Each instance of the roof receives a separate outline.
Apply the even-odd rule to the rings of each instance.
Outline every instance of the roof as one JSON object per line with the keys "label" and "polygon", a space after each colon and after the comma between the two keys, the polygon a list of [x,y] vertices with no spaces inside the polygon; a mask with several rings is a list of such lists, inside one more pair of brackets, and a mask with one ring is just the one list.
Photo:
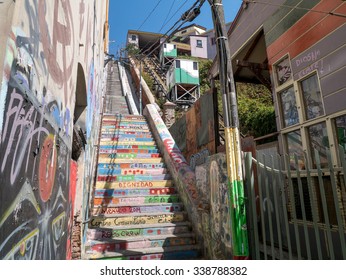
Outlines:
{"label": "roof", "polygon": [[187,26],[186,26],[176,31],[176,33],[180,32],[181,31],[194,26],[195,27],[197,27],[204,30],[206,30],[208,29],[200,25],[196,24],[192,24]]}

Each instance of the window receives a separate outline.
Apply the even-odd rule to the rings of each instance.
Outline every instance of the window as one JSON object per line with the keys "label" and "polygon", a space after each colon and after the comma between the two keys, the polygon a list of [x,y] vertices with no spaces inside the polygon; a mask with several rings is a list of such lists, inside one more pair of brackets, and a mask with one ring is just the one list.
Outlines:
{"label": "window", "polygon": [[211,45],[215,45],[216,43],[215,37],[211,37]]}
{"label": "window", "polygon": [[183,30],[182,32],[181,30],[181,34],[183,34],[187,32],[187,30]]}
{"label": "window", "polygon": [[300,83],[302,96],[303,96],[305,115],[306,119],[308,120],[313,119],[322,115],[324,115],[324,110],[322,102],[321,92],[318,83],[318,79],[316,74],[312,76],[311,76],[306,79],[302,80]]}
{"label": "window", "polygon": [[166,49],[167,48],[167,44],[164,44],[164,48]]}
{"label": "window", "polygon": [[[313,160],[313,167],[316,168],[317,166],[317,160],[321,163],[321,167],[323,168],[328,167],[327,150],[328,148],[329,150],[329,143],[326,125],[325,121],[312,126],[308,127],[308,137],[309,135],[310,148],[311,156]],[[315,153],[315,151],[317,151],[319,155],[316,159]]]}
{"label": "window", "polygon": [[198,66],[197,62],[193,62],[193,70],[198,70]]}
{"label": "window", "polygon": [[275,72],[277,83],[279,86],[292,79],[292,73],[290,64],[289,59],[290,58],[286,57],[283,59],[275,65]]}
{"label": "window", "polygon": [[132,35],[131,38],[132,41],[136,41],[137,40],[137,36],[136,35]]}
{"label": "window", "polygon": [[176,68],[180,68],[180,60],[176,60],[175,63],[176,61]]}
{"label": "window", "polygon": [[288,149],[288,153],[290,158],[290,167],[295,170],[297,166],[296,165],[295,155],[297,155],[298,163],[298,167],[302,170],[305,166],[304,162],[305,162],[303,153],[302,140],[301,134],[300,130],[296,130],[286,134],[286,140]]}
{"label": "window", "polygon": [[335,133],[336,142],[338,146],[338,150],[340,145],[344,151],[344,158],[346,158],[346,115],[342,115],[334,119]]}
{"label": "window", "polygon": [[202,44],[202,40],[197,40],[196,43],[196,47],[202,48],[203,47]]}
{"label": "window", "polygon": [[294,87],[292,86],[280,92],[279,95],[281,105],[281,109],[283,122],[284,127],[287,127],[298,123],[299,121],[298,110],[297,110],[295,93],[294,91]]}

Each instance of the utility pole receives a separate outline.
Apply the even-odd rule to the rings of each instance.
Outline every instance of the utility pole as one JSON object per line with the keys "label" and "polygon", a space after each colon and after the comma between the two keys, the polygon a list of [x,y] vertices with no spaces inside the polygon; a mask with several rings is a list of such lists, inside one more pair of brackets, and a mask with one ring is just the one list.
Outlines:
{"label": "utility pole", "polygon": [[248,256],[248,241],[246,217],[244,190],[242,171],[241,151],[237,101],[235,85],[233,75],[230,52],[228,38],[225,24],[222,0],[208,0],[211,7],[213,18],[217,50],[217,55],[219,66],[219,73],[222,97],[223,109],[223,115],[225,127],[225,138],[226,152],[227,170],[229,179],[228,184],[230,199],[230,210],[232,237],[233,258]]}

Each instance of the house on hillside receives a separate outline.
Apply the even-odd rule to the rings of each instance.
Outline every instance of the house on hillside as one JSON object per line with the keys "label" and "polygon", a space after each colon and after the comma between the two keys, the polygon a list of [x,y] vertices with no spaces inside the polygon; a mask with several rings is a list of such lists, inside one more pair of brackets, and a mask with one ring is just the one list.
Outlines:
{"label": "house on hillside", "polygon": [[[288,155],[288,160],[284,165],[286,170],[295,170],[290,181],[293,194],[287,193],[289,197],[287,205],[290,229],[292,224],[301,235],[300,242],[306,242],[302,233],[304,228],[305,236],[317,236],[320,231],[321,241],[327,245],[310,249],[312,257],[329,252],[329,258],[345,258],[345,223],[346,193],[345,189],[346,127],[346,2],[339,0],[320,0],[300,1],[275,0],[275,4],[257,2],[252,3],[244,1],[228,32],[232,65],[235,82],[262,84],[271,90],[275,107],[277,127],[279,135],[277,152],[281,155]],[[216,59],[210,71],[211,78],[218,79],[218,67]],[[302,251],[298,250],[297,254],[309,258],[308,249],[301,243]],[[297,235],[293,245],[300,243]],[[280,240],[272,236],[274,241]]]}
{"label": "house on hillside", "polygon": [[[206,31],[205,27],[195,24],[191,24],[180,29],[176,31],[167,43],[174,44],[176,47],[178,56],[186,55],[189,56],[207,59],[214,59],[216,52],[215,45],[215,36],[213,30]],[[145,52],[150,49],[154,49],[159,46],[162,42],[167,36],[163,35],[164,34],[132,30],[128,30],[126,44],[127,45],[131,44],[137,46],[141,50]],[[158,57],[159,55],[160,49],[154,52]],[[213,41],[209,38],[214,38]]]}

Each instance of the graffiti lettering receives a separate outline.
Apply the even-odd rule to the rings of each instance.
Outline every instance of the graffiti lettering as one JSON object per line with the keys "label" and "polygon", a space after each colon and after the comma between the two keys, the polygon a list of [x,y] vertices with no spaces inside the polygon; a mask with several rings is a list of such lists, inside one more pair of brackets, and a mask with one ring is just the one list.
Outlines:
{"label": "graffiti lettering", "polygon": [[[24,101],[23,97],[13,89],[9,103],[8,109],[6,114],[6,118],[1,143],[7,143],[5,154],[2,160],[1,172],[3,172],[7,164],[10,154],[13,155],[11,163],[11,172],[10,181],[12,185],[15,182],[21,167],[25,159],[28,161],[30,154],[27,152],[29,149],[33,140],[41,133],[48,135],[48,130],[43,127],[36,127],[37,122],[42,124],[42,120],[38,121],[37,111],[35,111],[33,106]],[[25,167],[28,168],[28,163]]]}

